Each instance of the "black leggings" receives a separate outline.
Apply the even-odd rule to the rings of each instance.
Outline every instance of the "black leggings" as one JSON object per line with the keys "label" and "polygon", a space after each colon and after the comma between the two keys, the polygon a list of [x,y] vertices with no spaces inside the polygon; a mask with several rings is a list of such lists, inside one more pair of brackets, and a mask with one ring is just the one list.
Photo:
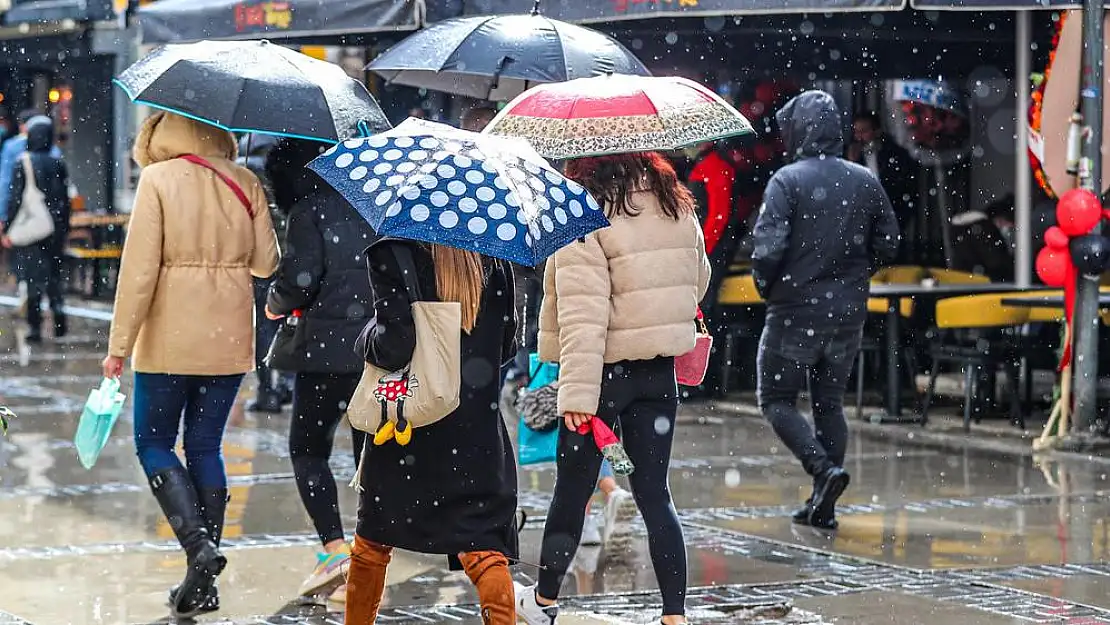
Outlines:
{"label": "black leggings", "polygon": [[[677,394],[673,358],[658,358],[647,361],[626,361],[604,366],[598,417],[611,426],[618,422],[622,441],[636,468],[629,480],[633,495],[647,527],[650,554],[662,596],[664,615],[683,615],[687,582],[687,566],[684,539],[668,486],[668,474],[677,408]],[[557,599],[565,575],[580,543],[586,509],[595,487],[602,457],[593,440],[569,431],[560,422],[556,485],[552,504],[548,512],[542,547],[538,594],[546,599]]]}
{"label": "black leggings", "polygon": [[[345,538],[338,503],[337,486],[329,464],[336,431],[360,378],[360,374],[297,373],[293,394],[293,416],[290,429],[289,447],[297,485],[303,503],[323,544]],[[365,433],[352,429],[354,458],[357,464],[365,439]]]}

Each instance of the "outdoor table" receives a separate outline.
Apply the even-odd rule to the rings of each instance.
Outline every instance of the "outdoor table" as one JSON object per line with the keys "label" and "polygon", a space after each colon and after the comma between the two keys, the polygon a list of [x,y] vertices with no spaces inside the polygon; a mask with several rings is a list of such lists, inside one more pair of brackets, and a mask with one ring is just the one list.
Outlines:
{"label": "outdoor table", "polygon": [[870,421],[882,423],[920,423],[920,415],[903,416],[901,407],[900,364],[900,306],[903,299],[928,300],[937,300],[952,297],[1007,292],[1030,292],[1052,290],[1048,287],[1021,287],[1008,283],[980,283],[976,284],[873,284],[870,289],[870,297],[887,299],[884,336],[886,345],[887,365],[887,385],[884,412],[871,416]]}
{"label": "outdoor table", "polygon": [[[1060,295],[1053,296],[1018,296],[1010,298],[1002,298],[1001,303],[1006,306],[1026,308],[1050,308],[1061,309],[1065,307],[1064,297]],[[1099,298],[1099,307],[1103,309],[1110,309],[1110,293],[1106,292],[1101,292]]]}

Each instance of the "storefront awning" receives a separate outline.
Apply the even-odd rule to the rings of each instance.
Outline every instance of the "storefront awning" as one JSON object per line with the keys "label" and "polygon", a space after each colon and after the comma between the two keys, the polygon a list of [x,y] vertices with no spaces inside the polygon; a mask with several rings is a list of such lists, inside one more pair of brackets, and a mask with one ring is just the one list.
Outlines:
{"label": "storefront awning", "polygon": [[[50,23],[71,20],[75,22],[97,21],[114,19],[115,13],[111,0],[13,0],[3,16],[2,24],[7,25]],[[0,2],[0,7],[5,3]]]}
{"label": "storefront awning", "polygon": [[[790,13],[825,13],[900,10],[905,8],[907,0],[599,0],[595,1],[575,0],[549,0],[540,2],[541,12],[546,16],[566,21],[582,23],[663,17],[758,15]],[[466,2],[465,14],[472,15],[515,13],[527,13],[533,5],[532,0],[475,0]]]}
{"label": "storefront awning", "polygon": [[423,0],[160,0],[141,8],[138,12],[144,43],[173,43],[215,39],[225,40],[266,38],[275,40],[394,31],[415,30],[420,24]]}
{"label": "storefront awning", "polygon": [[[1082,0],[910,0],[910,4],[914,8],[922,10],[967,10],[980,11],[989,10],[996,11],[1045,9],[1049,10],[1072,9],[1082,8]],[[1110,6],[1110,2],[1106,2],[1106,6]]]}

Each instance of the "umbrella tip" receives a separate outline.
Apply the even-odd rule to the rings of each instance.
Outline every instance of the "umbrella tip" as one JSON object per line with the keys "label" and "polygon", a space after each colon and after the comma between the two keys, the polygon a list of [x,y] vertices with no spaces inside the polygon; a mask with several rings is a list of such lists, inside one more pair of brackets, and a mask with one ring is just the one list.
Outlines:
{"label": "umbrella tip", "polygon": [[540,0],[533,0],[533,6],[531,10],[531,15],[540,15]]}

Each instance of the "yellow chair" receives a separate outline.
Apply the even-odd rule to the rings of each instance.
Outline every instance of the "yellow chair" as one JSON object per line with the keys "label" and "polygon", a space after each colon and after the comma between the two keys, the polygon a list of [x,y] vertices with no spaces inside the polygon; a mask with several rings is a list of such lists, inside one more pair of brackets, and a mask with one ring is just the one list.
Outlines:
{"label": "yellow chair", "polygon": [[[871,280],[872,284],[918,284],[927,276],[926,268],[915,266],[894,266],[880,269]],[[874,314],[887,314],[889,305],[888,299],[873,297],[868,299],[867,306],[868,312]],[[912,299],[902,299],[899,306],[900,315],[905,318],[912,317],[914,309],[914,303]]]}
{"label": "yellow chair", "polygon": [[927,270],[928,272],[928,277],[932,278],[938,284],[956,285],[973,284],[986,284],[991,282],[990,278],[983,275],[943,268],[931,268]]}
{"label": "yellow chair", "polygon": [[[999,293],[956,297],[940,300],[936,307],[936,338],[930,348],[932,363],[928,387],[922,409],[922,426],[926,423],[929,408],[935,396],[936,383],[941,362],[957,362],[964,368],[965,379],[964,428],[969,432],[973,409],[977,408],[977,394],[981,372],[986,371],[993,373],[1000,368],[1004,369],[1009,387],[1011,419],[1024,430],[1024,417],[1020,403],[1019,390],[1020,363],[1022,358],[1021,337],[1014,334],[1013,330],[1030,322],[1030,309],[1002,305],[1002,300],[1019,294]],[[971,335],[969,340],[959,340],[958,331],[968,331]]]}
{"label": "yellow chair", "polygon": [[760,305],[763,301],[756,288],[754,278],[751,274],[729,276],[722,284],[717,305],[730,306],[747,306]]}

